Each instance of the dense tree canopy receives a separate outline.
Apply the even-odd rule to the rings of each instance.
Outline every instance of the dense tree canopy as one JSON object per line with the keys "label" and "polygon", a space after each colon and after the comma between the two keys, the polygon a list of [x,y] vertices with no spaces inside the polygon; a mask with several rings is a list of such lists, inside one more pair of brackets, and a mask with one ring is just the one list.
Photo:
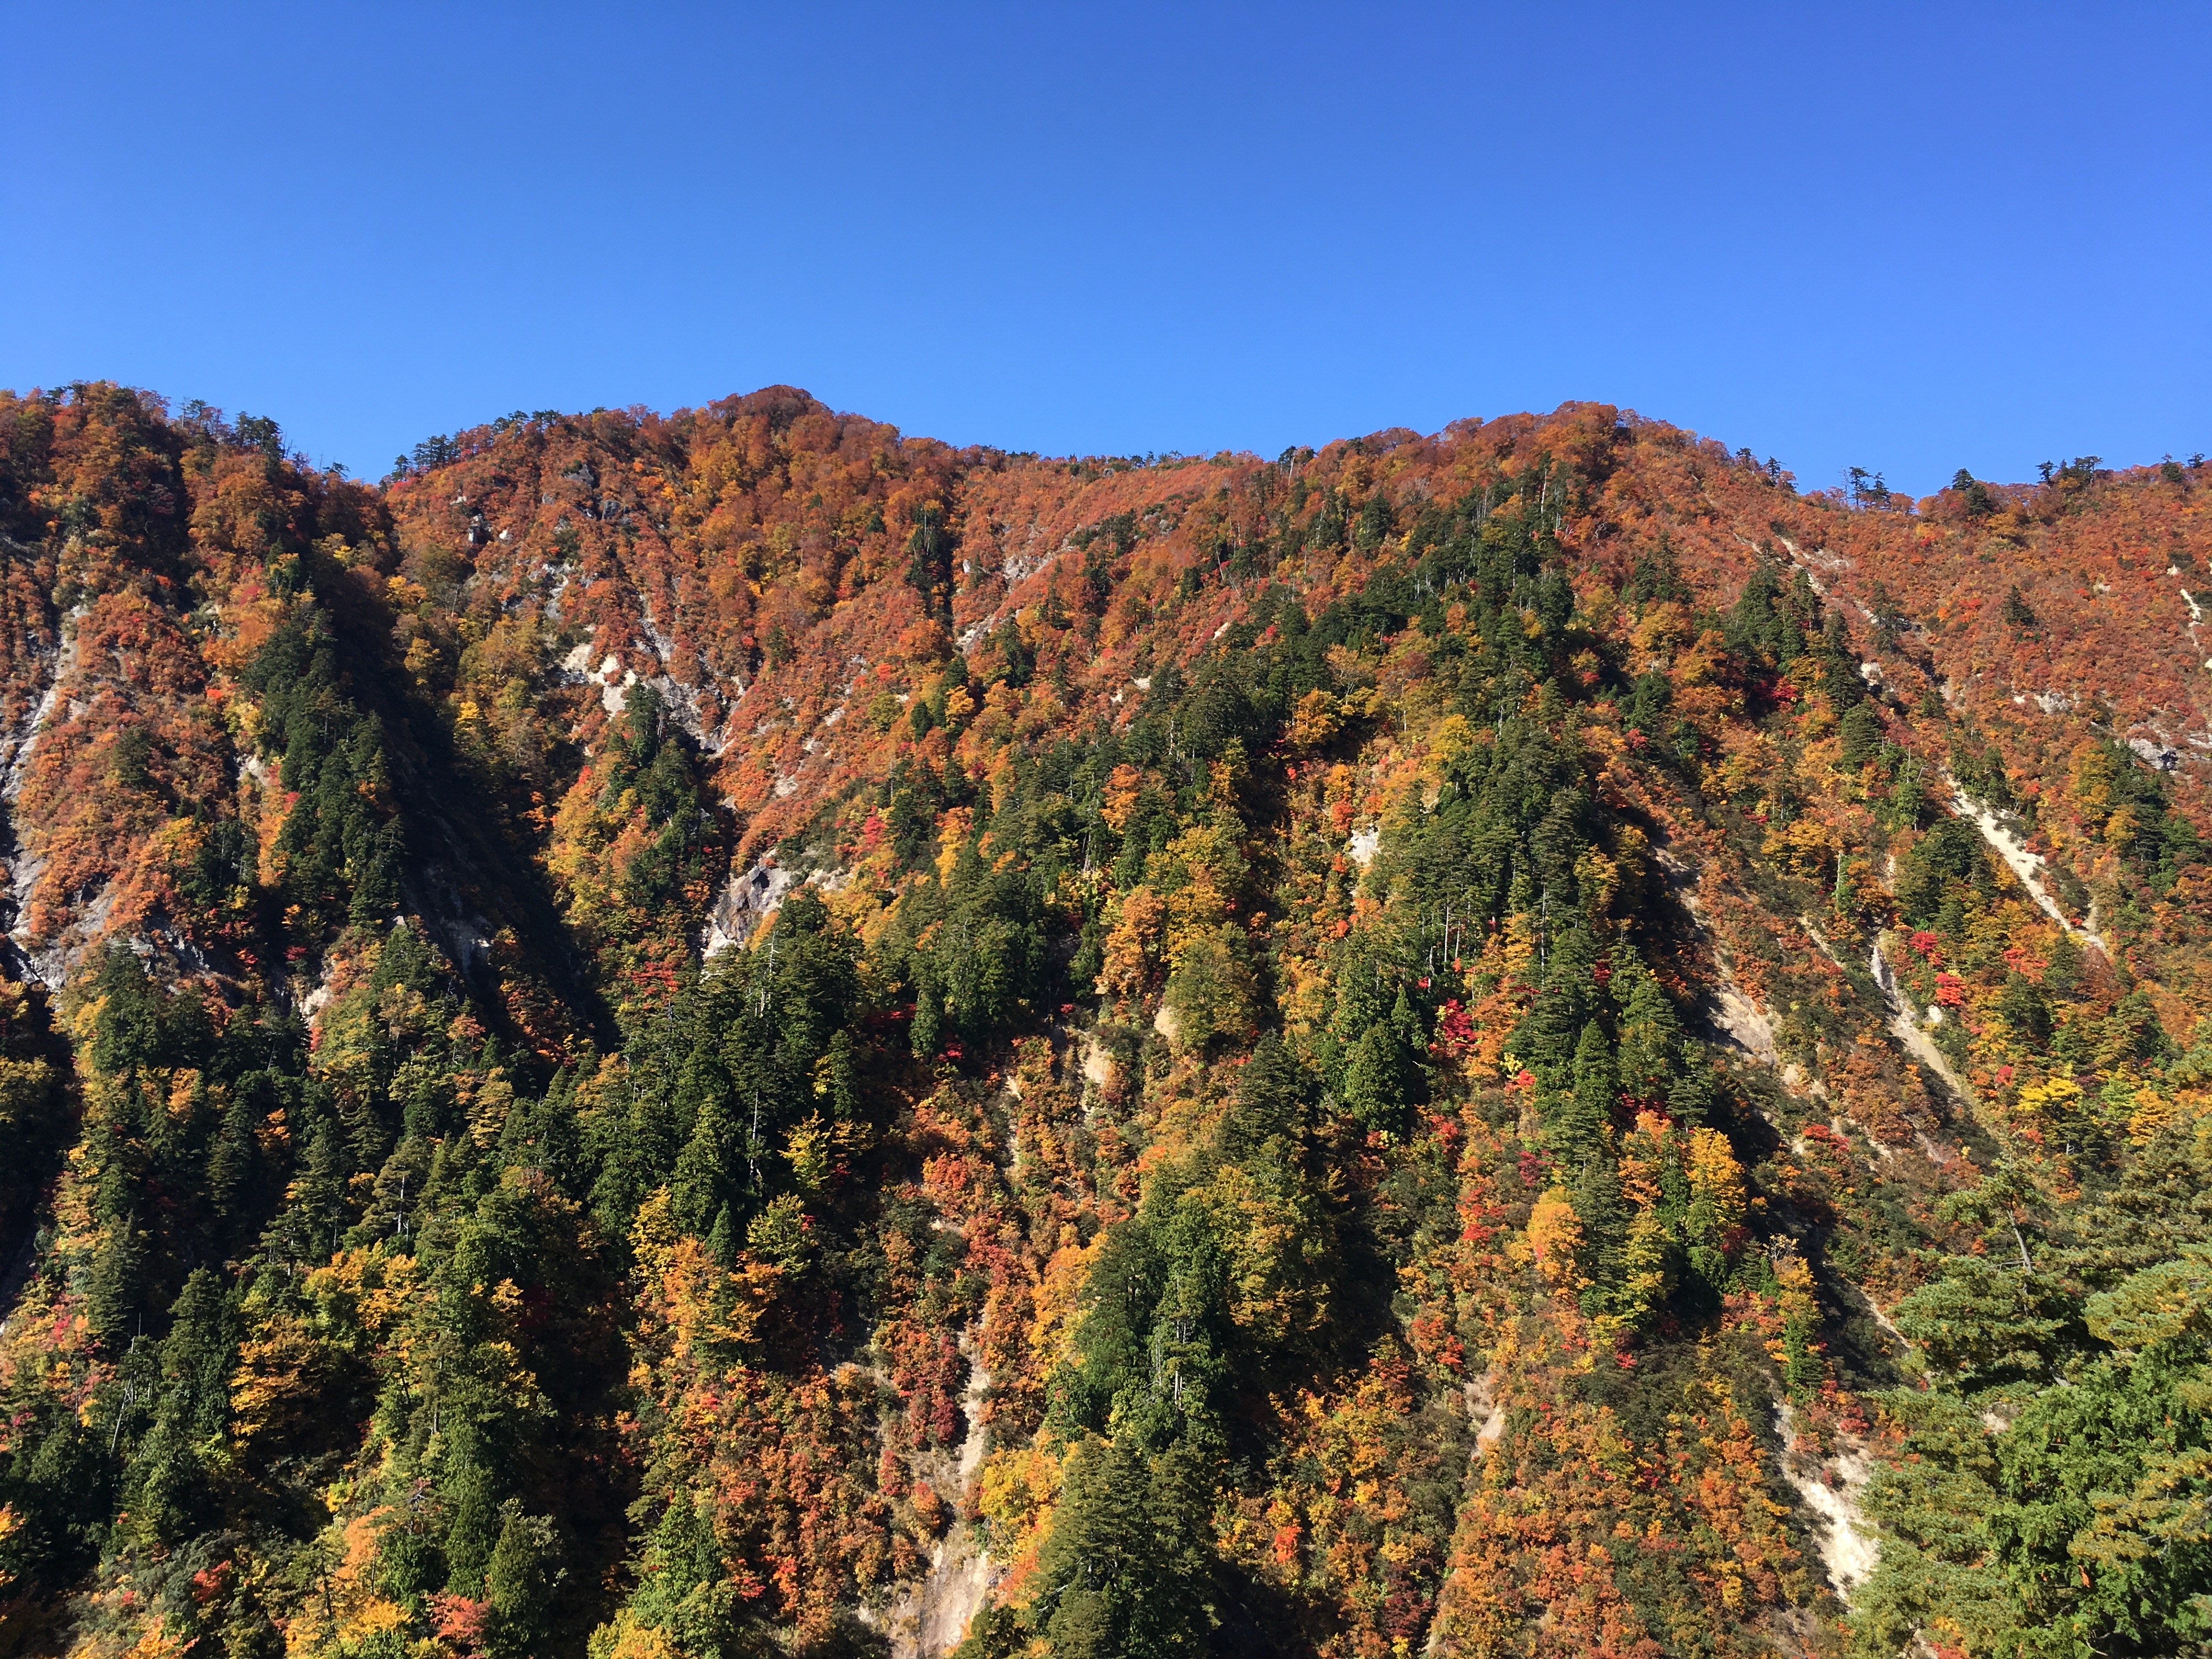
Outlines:
{"label": "dense tree canopy", "polygon": [[1972,480],[1910,504],[1868,474],[1826,495],[1676,429],[1594,405],[1253,458],[1042,459],[914,440],[779,387],[674,414],[536,412],[423,442],[376,488],[307,466],[274,422],[95,384],[0,399],[0,749],[12,920],[0,1004],[0,1645],[16,1652],[703,1659],[787,1653],[1165,1654],[2183,1653],[2211,1638],[2212,1047],[2197,574],[2212,553],[2201,463],[2116,474],[2083,459],[2027,487]]}

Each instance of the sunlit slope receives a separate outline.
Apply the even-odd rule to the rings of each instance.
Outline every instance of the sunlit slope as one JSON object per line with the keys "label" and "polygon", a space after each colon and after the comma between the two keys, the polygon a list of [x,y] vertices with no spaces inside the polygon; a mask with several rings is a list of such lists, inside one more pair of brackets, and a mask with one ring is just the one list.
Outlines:
{"label": "sunlit slope", "polygon": [[378,486],[307,468],[272,424],[95,384],[0,402],[0,718],[12,908],[1,1038],[0,1639],[25,1653],[708,1656],[763,1653],[1621,1652],[2179,1650],[2205,1595],[2205,1092],[2203,816],[2205,477],[2195,465],[1955,487],[1929,501],[1805,494],[1750,455],[1597,404],[1252,458],[1052,460],[914,440],[781,387],[675,414],[522,415],[428,444]]}

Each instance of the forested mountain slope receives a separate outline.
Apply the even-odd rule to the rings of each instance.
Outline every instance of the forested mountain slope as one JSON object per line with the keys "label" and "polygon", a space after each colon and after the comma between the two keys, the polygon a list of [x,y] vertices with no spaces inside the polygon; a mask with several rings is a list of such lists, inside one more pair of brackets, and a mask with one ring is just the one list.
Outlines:
{"label": "forested mountain slope", "polygon": [[781,387],[676,414],[521,415],[428,444],[374,488],[289,456],[276,424],[96,383],[0,401],[0,764],[9,908],[0,1039],[0,1652],[139,1656],[1312,1654],[2181,1653],[2212,1638],[2212,1030],[2207,945],[2212,473],[2072,463],[2033,485],[1801,494],[1771,463],[1595,404],[1255,458],[1053,460],[915,441]]}

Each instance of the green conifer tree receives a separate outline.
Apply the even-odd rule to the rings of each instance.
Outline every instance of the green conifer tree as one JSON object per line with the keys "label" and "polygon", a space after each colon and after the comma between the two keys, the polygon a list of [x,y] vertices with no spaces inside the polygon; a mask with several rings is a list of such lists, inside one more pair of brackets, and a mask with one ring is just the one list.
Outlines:
{"label": "green conifer tree", "polygon": [[1679,1072],[1685,1036],[1671,1001],[1656,978],[1638,962],[1615,967],[1616,995],[1622,980],[1629,981],[1626,1002],[1620,1018],[1617,1062],[1620,1088],[1627,1095],[1642,1099],[1662,1097]]}
{"label": "green conifer tree", "polygon": [[670,1191],[671,1215],[677,1224],[696,1237],[704,1237],[737,1188],[733,1179],[737,1131],[726,1115],[720,1094],[709,1095],[700,1107],[693,1134],[678,1158]]}
{"label": "green conifer tree", "polygon": [[444,1541],[448,1590],[472,1600],[483,1600],[483,1581],[503,1527],[490,1476],[476,1462],[464,1462],[446,1483],[452,1516]]}
{"label": "green conifer tree", "polygon": [[86,1308],[93,1329],[112,1350],[129,1341],[137,1322],[145,1279],[146,1243],[134,1214],[117,1217],[106,1224],[94,1248]]}
{"label": "green conifer tree", "polygon": [[1547,1131],[1556,1160],[1565,1168],[1578,1168],[1593,1158],[1604,1159],[1613,1133],[1612,1114],[1620,1092],[1612,1045],[1597,1023],[1586,1024],[1574,1053],[1571,1091],[1559,1103]]}
{"label": "green conifer tree", "polygon": [[720,1206],[706,1240],[708,1255],[725,1269],[734,1266],[737,1259],[737,1231],[730,1205],[726,1202]]}
{"label": "green conifer tree", "polygon": [[1394,1128],[1406,1103],[1399,1041],[1388,1024],[1379,1022],[1370,1025],[1352,1049],[1346,1066],[1342,1093],[1346,1112],[1372,1129]]}
{"label": "green conifer tree", "polygon": [[510,1504],[484,1574],[484,1598],[492,1608],[490,1650],[494,1659],[532,1659],[546,1629],[551,1609],[550,1526],[544,1519],[523,1516],[518,1505]]}

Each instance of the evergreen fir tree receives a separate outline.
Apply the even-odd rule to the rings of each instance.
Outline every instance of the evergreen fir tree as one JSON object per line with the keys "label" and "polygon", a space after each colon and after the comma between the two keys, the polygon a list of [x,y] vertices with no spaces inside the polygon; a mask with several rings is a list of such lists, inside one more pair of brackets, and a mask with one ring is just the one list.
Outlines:
{"label": "evergreen fir tree", "polygon": [[1605,1157],[1612,1133],[1612,1113],[1619,1097],[1620,1085],[1612,1046],[1595,1021],[1585,1024],[1573,1058],[1571,1091],[1556,1109],[1547,1127],[1549,1140],[1559,1164],[1575,1170],[1591,1159]]}
{"label": "evergreen fir tree", "polygon": [[715,1262],[726,1268],[733,1267],[736,1263],[738,1249],[736,1229],[730,1204],[725,1202],[720,1206],[706,1242],[708,1254]]}
{"label": "evergreen fir tree", "polygon": [[1379,1023],[1370,1025],[1354,1047],[1346,1064],[1343,1086],[1344,1106],[1350,1115],[1370,1127],[1380,1129],[1394,1127],[1406,1102],[1398,1039],[1387,1024]]}
{"label": "evergreen fir tree", "polygon": [[1619,1021],[1618,1075],[1621,1091],[1635,1098],[1656,1098],[1664,1095],[1679,1069],[1686,1039],[1671,1001],[1656,979],[1638,962],[1616,964],[1613,987],[1617,998],[1624,984],[1629,988]]}
{"label": "evergreen fir tree", "polygon": [[726,1116],[720,1094],[709,1096],[701,1106],[693,1134],[678,1158],[670,1190],[671,1217],[689,1233],[703,1237],[737,1188],[732,1165],[736,1131]]}
{"label": "evergreen fir tree", "polygon": [[443,1545],[447,1570],[447,1589],[473,1600],[483,1600],[483,1580],[504,1526],[489,1475],[477,1463],[470,1460],[461,1464],[446,1483],[451,1517]]}
{"label": "evergreen fir tree", "polygon": [[531,1659],[545,1632],[551,1605],[550,1527],[543,1520],[521,1515],[518,1505],[510,1504],[484,1575],[484,1596],[492,1608],[491,1650],[495,1659]]}
{"label": "evergreen fir tree", "polygon": [[133,1215],[124,1215],[107,1222],[94,1249],[86,1308],[93,1329],[112,1350],[128,1342],[137,1326],[145,1282],[146,1243]]}

